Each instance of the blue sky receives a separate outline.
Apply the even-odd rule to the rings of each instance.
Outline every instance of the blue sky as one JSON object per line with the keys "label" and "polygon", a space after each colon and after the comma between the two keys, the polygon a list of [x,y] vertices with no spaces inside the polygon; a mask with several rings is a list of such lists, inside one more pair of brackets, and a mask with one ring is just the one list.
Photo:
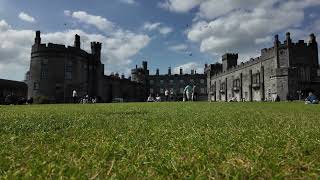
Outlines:
{"label": "blue sky", "polygon": [[270,0],[266,1],[254,0],[125,0],[79,0],[75,1],[55,0],[30,0],[26,1],[16,0],[0,0],[0,78],[22,80],[29,64],[31,47],[35,30],[42,30],[43,43],[51,42],[72,45],[74,33],[81,34],[83,43],[82,48],[89,50],[89,41],[103,41],[103,61],[107,74],[114,72],[129,74],[130,70],[136,63],[140,65],[142,60],[147,59],[152,73],[159,67],[161,73],[166,73],[169,66],[177,70],[181,67],[189,74],[191,69],[196,69],[201,72],[205,63],[213,63],[219,61],[222,54],[226,52],[240,52],[240,61],[245,61],[249,58],[259,55],[260,48],[272,46],[273,34],[279,34],[282,40],[286,31],[290,31],[294,40],[303,39],[308,41],[308,36],[312,31],[318,36],[320,29],[319,13],[320,5],[320,0]]}

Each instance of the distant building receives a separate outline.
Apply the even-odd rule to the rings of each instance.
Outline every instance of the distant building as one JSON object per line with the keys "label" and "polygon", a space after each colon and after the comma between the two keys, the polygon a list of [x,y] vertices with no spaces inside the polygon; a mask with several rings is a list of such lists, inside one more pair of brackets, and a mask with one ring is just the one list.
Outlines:
{"label": "distant building", "polygon": [[270,48],[261,49],[261,56],[244,63],[238,64],[238,54],[232,54],[228,53],[222,56],[222,64],[218,63],[205,66],[205,72],[207,76],[208,98],[213,101],[228,101],[232,100],[255,101],[269,101],[274,100],[278,97],[282,100],[300,99],[306,96],[309,91],[313,91],[320,96],[320,78],[319,73],[318,48],[315,35],[311,33],[309,42],[305,43],[303,40],[293,43],[289,33],[287,33],[285,42],[281,43],[276,34],[274,41],[274,46]]}
{"label": "distant building", "polygon": [[28,88],[26,83],[17,81],[6,80],[4,79],[0,79],[0,104],[3,104],[5,100],[5,97],[9,95],[13,95],[19,98],[19,97],[26,98],[27,96],[27,92]]}
{"label": "distant building", "polygon": [[198,98],[200,100],[207,100],[207,79],[205,74],[198,74],[195,70],[191,70],[191,74],[184,74],[182,69],[180,68],[179,74],[173,74],[170,67],[167,74],[161,75],[159,73],[159,69],[157,69],[155,74],[150,75],[146,61],[144,61],[141,67],[136,66],[136,68],[132,70],[132,81],[145,84],[147,94],[160,95],[164,100],[165,93],[165,89],[173,93],[173,100],[182,100],[183,96],[183,92],[186,85],[195,85],[197,90]]}

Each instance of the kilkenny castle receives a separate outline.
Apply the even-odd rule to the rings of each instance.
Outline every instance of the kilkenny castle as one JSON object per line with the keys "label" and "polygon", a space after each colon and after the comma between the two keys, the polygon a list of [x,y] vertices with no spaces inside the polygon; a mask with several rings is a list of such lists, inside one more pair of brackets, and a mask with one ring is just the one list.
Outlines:
{"label": "kilkenny castle", "polygon": [[304,98],[308,92],[312,91],[318,95],[320,94],[320,81],[319,72],[318,49],[316,38],[314,34],[310,34],[308,44],[301,39],[296,43],[292,42],[289,31],[284,42],[279,41],[278,35],[275,36],[273,47],[262,49],[260,57],[253,58],[246,62],[238,63],[238,54],[228,53],[222,56],[222,63],[205,65],[205,71],[207,78],[208,97],[210,101],[264,101],[287,100],[296,100]]}

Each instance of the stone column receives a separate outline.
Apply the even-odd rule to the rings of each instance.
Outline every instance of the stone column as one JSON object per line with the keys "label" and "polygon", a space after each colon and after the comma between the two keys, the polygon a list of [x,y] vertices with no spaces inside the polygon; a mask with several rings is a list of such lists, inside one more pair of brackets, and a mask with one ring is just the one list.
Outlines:
{"label": "stone column", "polygon": [[261,101],[264,101],[265,99],[265,94],[264,79],[264,66],[261,66],[260,71],[260,91]]}
{"label": "stone column", "polygon": [[228,99],[228,84],[227,86],[228,81],[226,77],[225,79],[225,100],[227,103]]}
{"label": "stone column", "polygon": [[241,72],[240,74],[240,92],[239,90],[240,96],[240,101],[242,101],[243,97],[243,86],[242,82],[243,78],[243,74]]}
{"label": "stone column", "polygon": [[249,73],[249,79],[250,77],[249,82],[250,82],[249,87],[249,101],[253,101],[252,86],[252,82],[253,84],[252,79],[253,81],[252,76],[252,70],[250,70]]}

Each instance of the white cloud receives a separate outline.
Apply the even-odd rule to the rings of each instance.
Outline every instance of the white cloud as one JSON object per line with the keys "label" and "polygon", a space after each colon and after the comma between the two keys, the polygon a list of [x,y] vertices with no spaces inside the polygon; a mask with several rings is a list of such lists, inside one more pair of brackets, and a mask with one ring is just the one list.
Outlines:
{"label": "white cloud", "polygon": [[[290,29],[306,29],[305,27],[301,27],[304,21],[305,14],[304,12],[306,8],[313,6],[320,5],[320,1],[316,0],[286,1],[275,0],[265,1],[248,0],[230,1],[206,0],[199,4],[199,10],[192,26],[186,32],[188,39],[193,42],[199,44],[200,51],[216,55],[220,55],[226,52],[236,52],[240,53],[240,58],[243,55],[255,54],[262,47],[266,47],[266,42],[272,47],[273,35],[279,32],[283,32],[283,34]],[[308,34],[311,32],[304,32]]]}
{"label": "white cloud", "polygon": [[187,12],[196,7],[202,2],[205,0],[165,0],[159,3],[158,2],[158,6],[164,9],[166,9],[174,12],[183,13]]}
{"label": "white cloud", "polygon": [[165,27],[162,23],[158,22],[153,23],[147,22],[143,25],[143,29],[149,31],[153,31],[157,30],[160,34],[165,35],[169,34],[169,33],[173,32],[173,28],[166,26]]}
{"label": "white cloud", "polygon": [[172,51],[179,52],[186,51],[188,47],[186,44],[179,44],[177,45],[169,46],[169,48],[168,49]]}
{"label": "white cloud", "polygon": [[20,12],[19,14],[19,18],[22,20],[30,23],[34,23],[36,21],[34,17],[31,16],[24,12]]}
{"label": "white cloud", "polygon": [[171,27],[162,27],[159,29],[159,33],[163,35],[166,35],[174,31],[173,30]]}
{"label": "white cloud", "polygon": [[159,22],[154,23],[146,22],[143,27],[145,30],[152,31],[158,29],[159,26],[160,28],[161,23]]}
{"label": "white cloud", "polygon": [[67,16],[71,16],[72,14],[73,13],[69,10],[64,10],[64,15]]}
{"label": "white cloud", "polygon": [[198,74],[199,73],[203,73],[204,65],[202,65],[196,62],[187,62],[189,63],[182,64],[178,66],[176,66],[173,70],[173,71],[175,74],[179,74],[180,72],[180,68],[184,69],[183,70],[183,73],[186,74],[190,74],[191,72],[191,70],[196,70]]}
{"label": "white cloud", "polygon": [[132,5],[137,3],[136,2],[135,0],[134,0],[120,0],[120,2]]}
{"label": "white cloud", "polygon": [[103,17],[89,14],[87,12],[83,11],[68,12],[68,10],[66,10],[65,13],[70,14],[71,12],[71,16],[76,19],[83,23],[90,25],[92,25],[96,27],[100,30],[109,32],[114,30],[115,26],[115,24],[107,19]]}
{"label": "white cloud", "polygon": [[[73,45],[75,33],[81,35],[81,48],[90,53],[90,42],[94,41],[98,41],[102,43],[102,61],[106,66],[106,73],[112,72],[122,72],[129,73],[129,70],[132,57],[149,44],[150,40],[149,36],[142,34],[137,34],[133,32],[119,28],[115,28],[107,34],[89,33],[79,29],[68,30],[61,32],[56,32],[42,33],[42,43],[49,43],[49,42],[68,45]],[[20,80],[24,79],[24,73],[28,70],[30,61],[31,47],[34,41],[35,32],[32,30],[25,30],[13,29],[5,20],[0,20],[0,52],[1,56],[0,61],[0,77],[11,79]],[[3,70],[6,66],[8,70]]]}
{"label": "white cloud", "polygon": [[10,28],[11,28],[5,20],[1,20],[0,23],[0,31],[4,31],[9,29]]}

